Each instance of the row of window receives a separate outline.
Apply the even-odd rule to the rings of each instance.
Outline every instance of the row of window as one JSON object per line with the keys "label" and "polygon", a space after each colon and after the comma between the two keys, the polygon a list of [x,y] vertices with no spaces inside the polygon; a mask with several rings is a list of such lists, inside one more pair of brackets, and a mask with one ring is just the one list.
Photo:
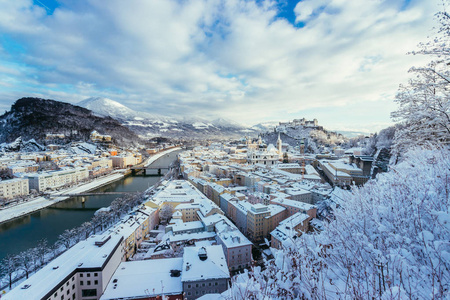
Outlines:
{"label": "row of window", "polygon": [[[188,289],[192,288],[194,285],[189,284],[187,285]],[[200,285],[201,284],[197,283],[195,285],[196,288],[200,287]],[[204,287],[206,286],[206,283],[202,283],[201,286]],[[210,282],[209,281],[208,286],[212,286],[212,282]],[[214,285],[216,286],[219,284],[216,282],[214,282]]]}
{"label": "row of window", "polygon": [[[89,279],[87,282],[86,280],[86,285],[91,285],[91,281]],[[98,285],[98,280],[94,280],[94,285]],[[83,286],[84,285],[84,281],[80,281],[80,285]]]}
{"label": "row of window", "polygon": [[[91,277],[91,273],[86,273],[86,277]],[[80,277],[84,277],[84,273],[80,273],[79,275]],[[98,277],[98,273],[93,273],[94,277]]]}
{"label": "row of window", "polygon": [[[219,292],[218,289],[216,289],[213,291],[214,290],[210,290],[209,289],[208,294],[217,293]],[[187,292],[188,297],[189,296],[193,295],[193,291],[192,294],[189,290],[189,292]],[[199,291],[195,291],[195,295],[199,295],[200,293]],[[201,294],[204,295],[205,295],[207,291],[202,291]]]}
{"label": "row of window", "polygon": [[[75,289],[76,287],[74,282],[75,280],[75,276],[72,277],[72,278],[63,285],[60,287],[59,291],[56,291],[53,295],[53,299],[55,299],[58,297],[58,293],[61,293],[60,299],[62,300],[67,299],[75,299]],[[71,292],[71,291],[73,292],[72,297],[69,297],[65,298],[65,296],[68,296]],[[63,291],[65,286],[68,287],[68,288],[65,294]],[[71,288],[69,288],[70,281],[72,284]]]}

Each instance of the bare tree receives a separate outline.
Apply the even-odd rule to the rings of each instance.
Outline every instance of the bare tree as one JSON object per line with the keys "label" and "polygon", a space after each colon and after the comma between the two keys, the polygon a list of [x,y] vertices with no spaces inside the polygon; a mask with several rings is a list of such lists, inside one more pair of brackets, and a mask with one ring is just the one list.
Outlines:
{"label": "bare tree", "polygon": [[8,254],[2,261],[1,269],[3,274],[8,276],[9,282],[9,286],[10,290],[12,288],[13,274],[16,272],[18,264],[18,260],[17,256],[15,256]]}

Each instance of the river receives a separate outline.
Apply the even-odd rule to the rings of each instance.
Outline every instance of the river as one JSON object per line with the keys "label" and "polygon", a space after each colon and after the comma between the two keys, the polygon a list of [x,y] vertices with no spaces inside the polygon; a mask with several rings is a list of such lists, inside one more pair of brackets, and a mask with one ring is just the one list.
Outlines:
{"label": "river", "polygon": [[[59,235],[67,229],[74,228],[91,219],[97,209],[104,207],[108,207],[113,200],[121,195],[104,195],[102,196],[88,196],[84,197],[86,201],[82,203],[82,197],[73,197],[49,207],[28,215],[0,225],[0,261],[8,254],[14,255],[32,247],[35,247],[38,241],[45,238],[51,246],[57,241]],[[92,192],[129,192],[144,191],[159,181],[161,176],[153,175],[131,175],[120,180],[94,190]],[[174,151],[162,157],[155,162],[159,165],[167,166],[175,160],[177,155],[181,151]],[[166,173],[168,169],[162,169],[162,175]]]}

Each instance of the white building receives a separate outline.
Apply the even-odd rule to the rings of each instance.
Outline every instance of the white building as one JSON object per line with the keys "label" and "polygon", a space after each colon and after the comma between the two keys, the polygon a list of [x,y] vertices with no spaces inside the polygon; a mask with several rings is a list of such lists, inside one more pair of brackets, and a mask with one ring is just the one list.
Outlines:
{"label": "white building", "polygon": [[26,179],[17,178],[15,179],[0,181],[0,199],[11,199],[17,197],[23,196],[29,194],[29,187],[28,180]]}
{"label": "white building", "polygon": [[75,299],[84,300],[99,299],[114,272],[121,261],[122,254],[120,245],[123,240],[123,236],[119,235],[104,235],[102,236],[92,236],[84,241],[80,242],[51,262],[11,291],[2,296],[2,300],[33,299],[55,300],[66,299]]}
{"label": "white building", "polygon": [[81,167],[80,168],[68,169],[57,171],[50,172],[46,173],[34,174],[27,175],[29,182],[29,188],[34,189],[38,191],[44,191],[48,189],[53,189],[67,185],[75,184],[89,177],[89,172],[87,168]]}

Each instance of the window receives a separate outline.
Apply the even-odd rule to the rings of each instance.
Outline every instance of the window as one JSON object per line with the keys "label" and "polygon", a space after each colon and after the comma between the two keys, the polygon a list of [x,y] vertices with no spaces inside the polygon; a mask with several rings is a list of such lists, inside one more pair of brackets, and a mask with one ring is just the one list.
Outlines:
{"label": "window", "polygon": [[189,283],[187,287],[190,288],[191,288],[191,285]]}
{"label": "window", "polygon": [[188,294],[189,297],[191,294],[191,292],[186,293]]}
{"label": "window", "polygon": [[80,273],[80,277],[83,277],[83,273]]}
{"label": "window", "polygon": [[202,283],[203,288],[205,285],[205,283]]}
{"label": "window", "polygon": [[209,286],[213,285],[211,284],[213,283],[209,282]]}
{"label": "window", "polygon": [[98,280],[95,280],[94,283],[96,286],[98,284]]}
{"label": "window", "polygon": [[72,289],[75,289],[75,285],[72,285]]}
{"label": "window", "polygon": [[85,289],[83,290],[82,291],[82,297],[86,297],[97,296],[97,290],[95,289]]}
{"label": "window", "polygon": [[89,273],[87,273],[87,277],[90,277],[92,275]]}
{"label": "window", "polygon": [[80,281],[80,285],[84,285],[84,282],[82,281]]}
{"label": "window", "polygon": [[72,299],[75,300],[76,296],[75,292],[72,296]]}
{"label": "window", "polygon": [[55,292],[54,297],[58,296],[57,295],[57,292]]}
{"label": "window", "polygon": [[62,295],[61,298],[61,300],[65,299],[64,298],[64,295]]}
{"label": "window", "polygon": [[215,282],[214,285],[217,286],[218,284],[219,283]]}
{"label": "window", "polygon": [[70,290],[67,290],[67,295],[69,295],[70,294]]}
{"label": "window", "polygon": [[61,286],[60,291],[63,291],[63,287],[62,288]]}
{"label": "window", "polygon": [[91,281],[87,281],[87,285],[91,285]]}
{"label": "window", "polygon": [[66,286],[70,285],[69,284],[69,282],[66,282]]}
{"label": "window", "polygon": [[94,277],[97,277],[98,275],[98,273],[94,273]]}

